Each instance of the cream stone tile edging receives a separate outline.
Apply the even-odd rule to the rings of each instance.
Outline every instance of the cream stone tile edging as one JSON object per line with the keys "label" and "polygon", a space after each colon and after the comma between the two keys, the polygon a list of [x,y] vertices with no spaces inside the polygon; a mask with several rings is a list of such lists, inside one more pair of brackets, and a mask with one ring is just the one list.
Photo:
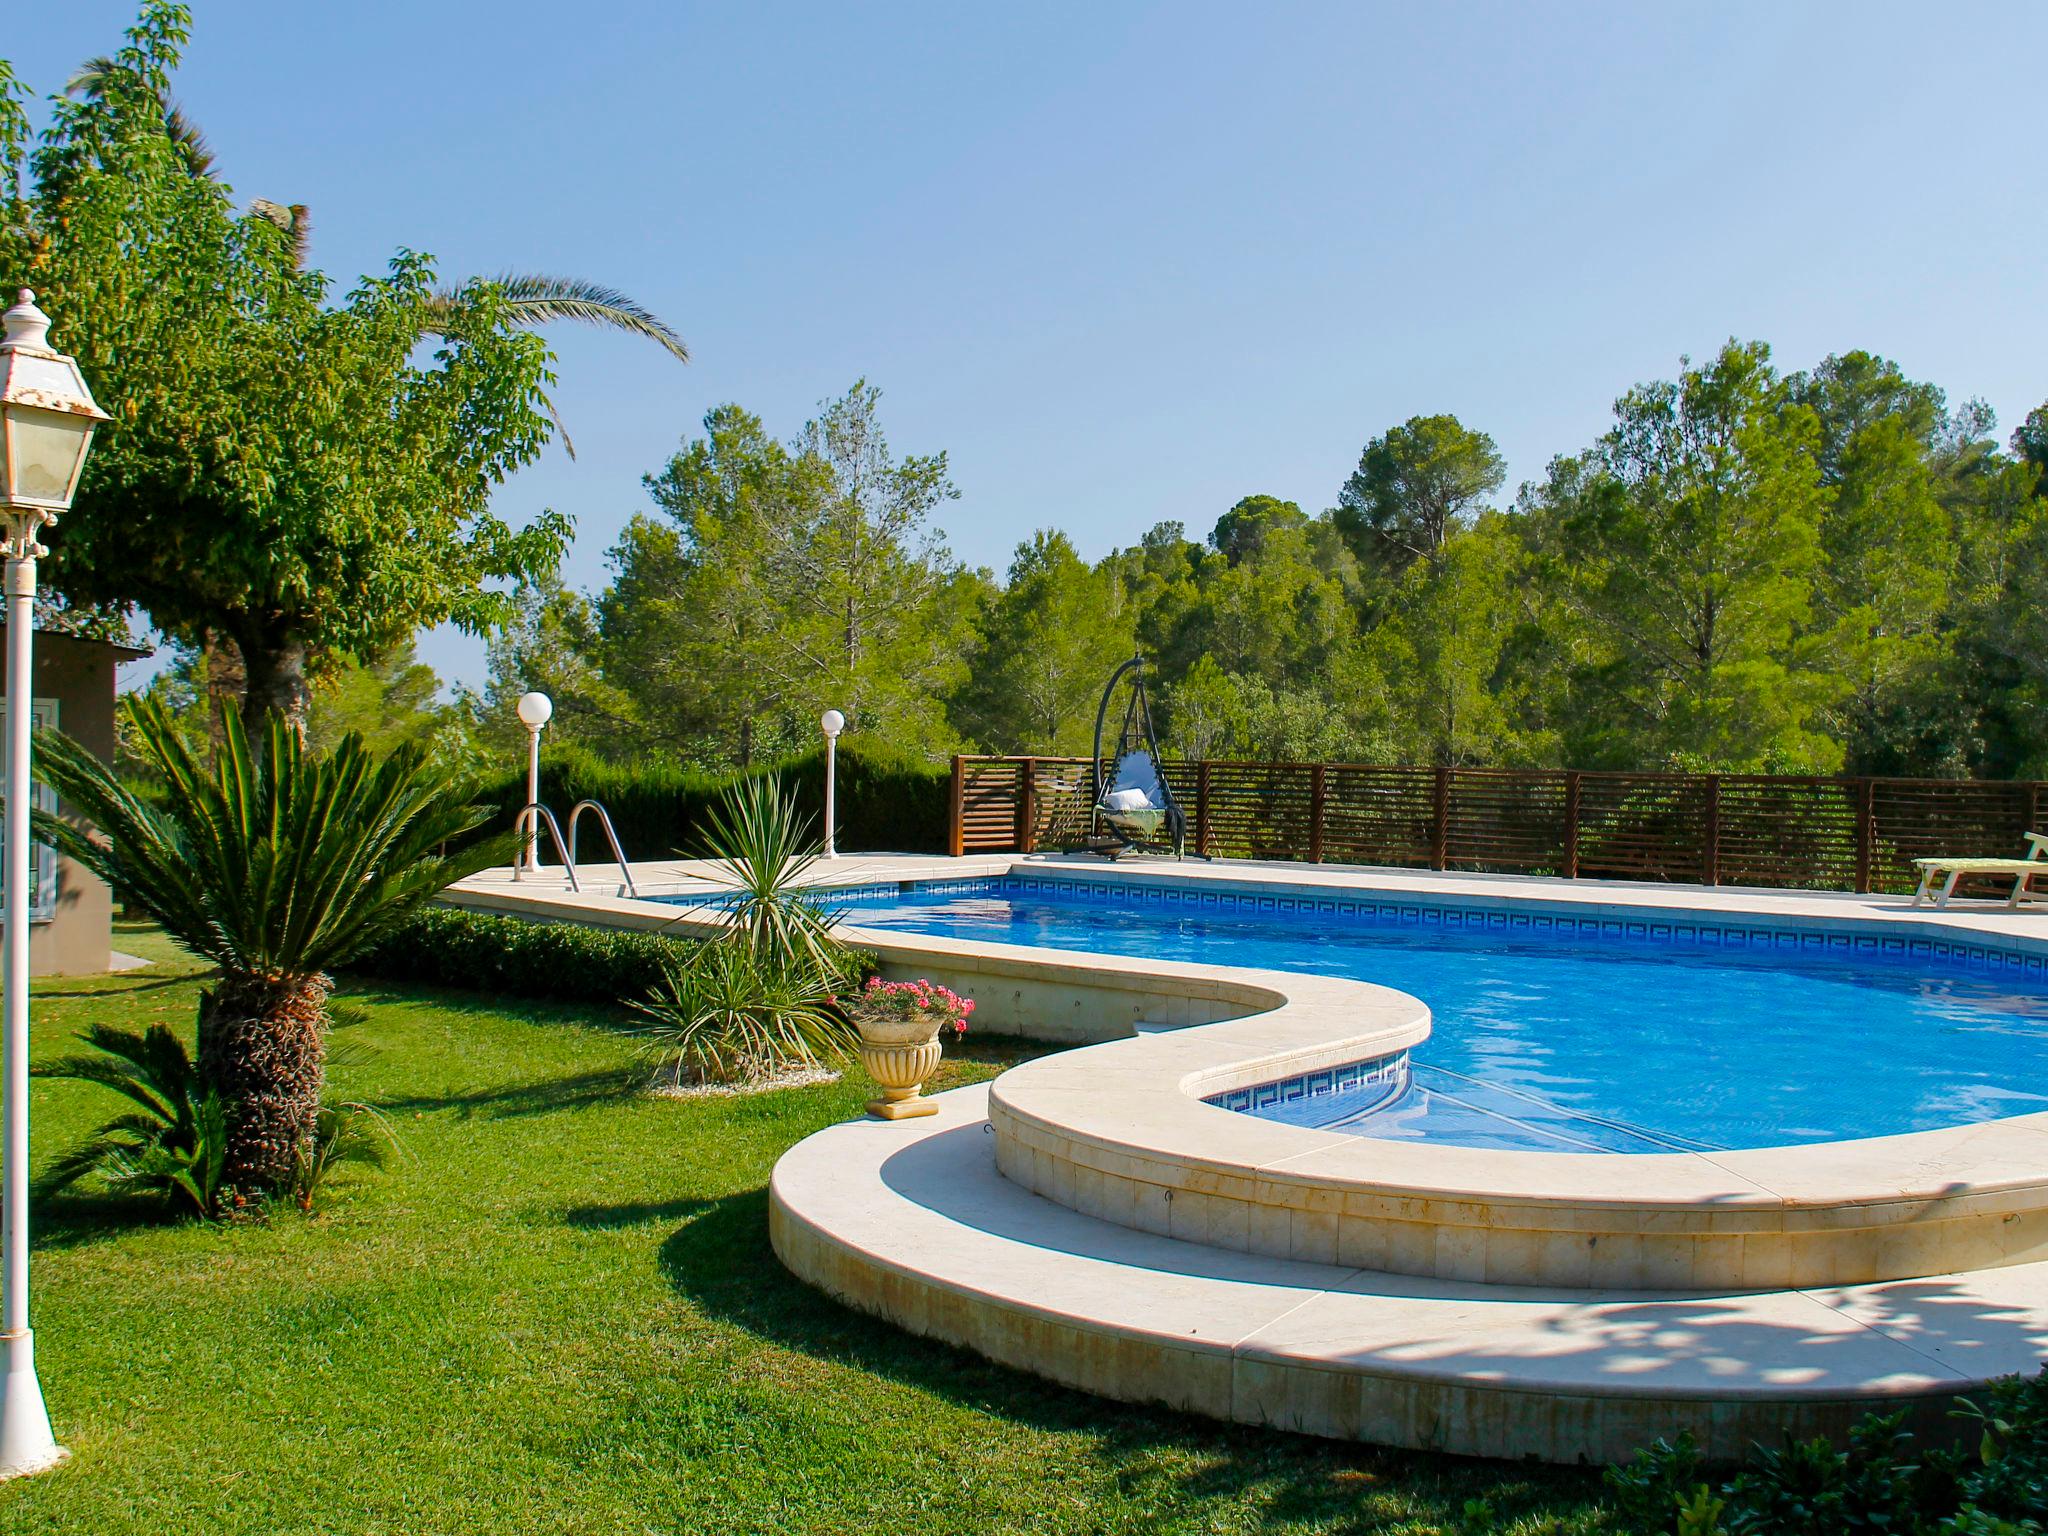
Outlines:
{"label": "cream stone tile edging", "polygon": [[1917,1426],[1939,1431],[1955,1396],[1994,1376],[2033,1370],[2048,1347],[2048,1264],[1856,1288],[1681,1295],[1469,1285],[1223,1250],[1104,1223],[1028,1193],[997,1173],[985,1124],[987,1084],[937,1095],[935,1118],[898,1125],[853,1120],[815,1132],[777,1161],[769,1191],[769,1234],[791,1272],[835,1297],[910,1330],[1092,1393],[1306,1433],[1473,1455],[1573,1462],[1621,1460],[1654,1438],[1690,1430],[1710,1457],[1731,1458],[1784,1435],[1837,1437],[1869,1410],[1907,1409]]}
{"label": "cream stone tile edging", "polygon": [[[1589,1154],[1496,1151],[1385,1141],[1280,1124],[1201,1103],[1202,1096],[1410,1048],[1428,1035],[1428,1009],[1405,993],[1350,980],[887,933],[853,927],[846,939],[876,952],[888,974],[926,974],[978,999],[978,1021],[1002,1031],[1097,1044],[1020,1064],[992,1085],[988,1110],[1000,1170],[1016,1184],[1103,1221],[1244,1253],[1464,1282],[1603,1288],[1768,1290],[1908,1278],[2048,1260],[2048,1114],[1861,1141],[1719,1153]],[[2043,932],[1983,914],[1903,914],[1867,899],[1666,887],[1559,889],[1563,883],[1312,869],[1175,870],[1167,878],[1244,890],[1408,891],[1432,900],[1480,899],[1535,909],[1731,916],[1791,925],[1956,938],[2038,950]],[[462,906],[610,926],[699,929],[670,906],[508,881],[495,871],[449,893]],[[828,872],[839,883],[1053,873],[1073,866],[1009,857],[951,860],[867,857]],[[1087,866],[1089,880],[1161,880],[1162,870]],[[703,889],[696,865],[658,866],[673,890]],[[666,887],[635,866],[650,895]]]}

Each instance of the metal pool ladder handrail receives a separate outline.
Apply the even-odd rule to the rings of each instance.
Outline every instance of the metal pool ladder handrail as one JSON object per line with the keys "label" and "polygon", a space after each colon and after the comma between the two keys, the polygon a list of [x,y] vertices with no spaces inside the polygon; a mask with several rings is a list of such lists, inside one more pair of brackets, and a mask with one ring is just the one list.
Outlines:
{"label": "metal pool ladder handrail", "polygon": [[576,803],[572,808],[568,823],[568,862],[573,874],[577,844],[577,836],[580,817],[587,810],[595,813],[623,879],[624,892],[634,899],[638,899],[638,892],[628,863],[607,812],[600,802],[593,799],[586,799]]}
{"label": "metal pool ladder handrail", "polygon": [[[572,891],[581,891],[573,854],[573,845],[565,844],[560,827],[552,813],[544,803],[534,801],[523,808],[515,820],[515,835],[538,837],[538,831],[525,833],[531,818],[544,822],[568,876]],[[521,880],[526,851],[523,843],[513,865],[513,880]]]}

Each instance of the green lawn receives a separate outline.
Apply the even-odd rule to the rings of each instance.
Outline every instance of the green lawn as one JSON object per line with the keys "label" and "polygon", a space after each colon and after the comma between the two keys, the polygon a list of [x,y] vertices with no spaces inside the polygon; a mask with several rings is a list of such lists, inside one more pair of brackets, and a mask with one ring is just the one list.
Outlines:
{"label": "green lawn", "polygon": [[[0,1490],[0,1529],[11,1533],[584,1532],[1575,1532],[1599,1530],[1597,1477],[1342,1446],[1110,1404],[1036,1382],[843,1309],[782,1272],[766,1242],[764,1181],[778,1152],[810,1131],[859,1111],[859,1082],[739,1100],[680,1102],[641,1097],[633,1042],[573,1011],[444,993],[356,991],[369,1019],[349,1033],[371,1052],[335,1074],[345,1094],[382,1104],[397,1120],[410,1156],[387,1172],[343,1170],[321,1215],[222,1229],[140,1222],[93,1202],[66,1200],[40,1211],[34,1294],[43,1385],[71,1466]],[[160,962],[124,976],[38,984],[37,1053],[58,1054],[87,1019],[190,1026],[198,982],[158,937],[124,929],[116,946]],[[37,1082],[33,1125],[41,1157],[79,1137],[114,1101],[84,1084]],[[946,1084],[993,1074],[1004,1050],[985,1041],[946,1070]]]}

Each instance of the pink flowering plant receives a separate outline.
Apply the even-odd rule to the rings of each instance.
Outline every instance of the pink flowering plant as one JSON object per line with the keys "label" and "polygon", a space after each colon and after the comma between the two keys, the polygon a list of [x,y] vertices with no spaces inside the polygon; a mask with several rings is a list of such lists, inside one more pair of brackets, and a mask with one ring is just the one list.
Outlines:
{"label": "pink flowering plant", "polygon": [[955,1039],[966,1034],[968,1018],[976,1007],[973,1001],[926,979],[892,983],[873,977],[854,998],[845,1000],[847,1011],[856,1019],[884,1023],[924,1021],[934,1024],[940,1032],[951,1030]]}

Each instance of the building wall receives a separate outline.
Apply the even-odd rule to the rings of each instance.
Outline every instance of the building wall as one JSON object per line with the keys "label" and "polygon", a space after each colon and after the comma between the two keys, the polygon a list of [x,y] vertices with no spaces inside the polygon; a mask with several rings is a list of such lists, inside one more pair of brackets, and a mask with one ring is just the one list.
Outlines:
{"label": "building wall", "polygon": [[[59,728],[110,763],[114,752],[114,695],[116,662],[129,652],[105,643],[40,632],[35,636],[34,697],[57,700]],[[112,898],[104,882],[70,858],[58,858],[56,912],[50,920],[31,922],[30,965],[31,975],[100,973],[110,967]],[[4,667],[8,636],[0,625],[0,667]],[[60,802],[59,812],[69,814],[69,808]]]}

